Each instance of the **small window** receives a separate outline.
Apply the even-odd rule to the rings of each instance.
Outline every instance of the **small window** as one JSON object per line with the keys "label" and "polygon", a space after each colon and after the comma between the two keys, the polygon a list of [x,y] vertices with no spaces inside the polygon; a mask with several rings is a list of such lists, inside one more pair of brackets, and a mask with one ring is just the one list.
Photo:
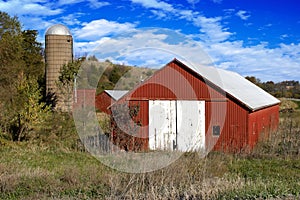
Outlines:
{"label": "small window", "polygon": [[220,126],[213,126],[213,136],[220,136]]}

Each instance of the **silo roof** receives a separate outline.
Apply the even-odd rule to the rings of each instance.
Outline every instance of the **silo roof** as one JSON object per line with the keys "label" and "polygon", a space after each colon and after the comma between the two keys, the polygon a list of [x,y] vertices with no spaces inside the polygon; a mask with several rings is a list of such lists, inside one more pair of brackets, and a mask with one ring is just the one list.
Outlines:
{"label": "silo roof", "polygon": [[71,35],[71,33],[69,29],[65,26],[61,24],[58,24],[54,25],[48,28],[46,32],[46,35]]}

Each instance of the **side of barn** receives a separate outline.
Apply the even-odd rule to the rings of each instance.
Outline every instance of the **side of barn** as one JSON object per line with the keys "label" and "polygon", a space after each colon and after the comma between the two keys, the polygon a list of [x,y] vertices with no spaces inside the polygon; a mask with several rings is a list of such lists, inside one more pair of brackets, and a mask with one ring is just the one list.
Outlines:
{"label": "side of barn", "polygon": [[126,90],[105,90],[103,91],[95,97],[95,105],[96,109],[100,111],[101,112],[108,113],[106,114],[111,114],[109,107],[122,97],[124,95],[129,91]]}
{"label": "side of barn", "polygon": [[248,122],[248,135],[249,145],[252,149],[258,141],[261,141],[267,138],[270,134],[278,129],[279,119],[279,105],[277,104],[257,111],[249,113]]}
{"label": "side of barn", "polygon": [[[188,66],[175,59],[158,71],[151,77],[138,86],[133,90],[129,92],[112,106],[112,114],[121,112],[116,108],[122,104],[127,105],[134,108],[138,107],[138,112],[126,119],[123,124],[134,128],[123,131],[118,128],[121,122],[115,122],[112,134],[112,140],[122,148],[126,150],[143,151],[159,149],[176,150],[181,150],[185,151],[203,148],[207,151],[213,150],[226,151],[240,151],[244,149],[251,149],[257,142],[259,137],[253,134],[256,130],[258,136],[262,130],[274,130],[278,124],[277,101],[273,101],[271,105],[264,107],[264,102],[258,105],[254,104],[246,98],[242,95],[232,95],[225,90],[228,85],[223,86],[221,82],[227,80],[222,77],[218,80],[212,81]],[[205,75],[215,74],[219,71],[211,71]],[[250,89],[255,91],[255,87],[251,85]],[[234,94],[239,91],[231,91]],[[189,109],[194,106],[197,109]],[[261,122],[261,116],[265,119]],[[233,76],[230,72],[228,76]],[[254,128],[252,124],[256,124]],[[187,139],[193,137],[195,139]]]}
{"label": "side of barn", "polygon": [[95,97],[96,98],[95,101],[95,106],[98,111],[103,112],[109,114],[111,113],[109,109],[107,108],[114,103],[115,103],[115,100],[105,91],[104,91],[102,92]]}
{"label": "side of barn", "polygon": [[94,89],[79,89],[75,90],[73,95],[74,95],[73,109],[75,109],[79,107],[86,106],[91,106],[91,107],[95,105],[95,98],[96,90]]}

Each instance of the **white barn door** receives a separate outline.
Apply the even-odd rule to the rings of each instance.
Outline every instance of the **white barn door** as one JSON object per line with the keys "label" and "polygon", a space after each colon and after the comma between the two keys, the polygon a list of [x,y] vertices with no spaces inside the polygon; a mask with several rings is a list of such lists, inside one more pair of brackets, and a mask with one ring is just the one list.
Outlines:
{"label": "white barn door", "polygon": [[150,150],[174,150],[185,151],[200,150],[205,147],[205,101],[191,101],[183,100],[185,101],[165,100],[149,100],[149,146]]}
{"label": "white barn door", "polygon": [[163,100],[164,101],[158,100],[150,100],[149,103],[149,146],[150,150],[154,150],[158,149],[163,150],[173,150],[173,143],[175,142],[176,136],[176,112],[175,101]]}
{"label": "white barn door", "polygon": [[186,101],[177,101],[177,150],[185,152],[190,151],[198,151],[205,148],[205,101]]}

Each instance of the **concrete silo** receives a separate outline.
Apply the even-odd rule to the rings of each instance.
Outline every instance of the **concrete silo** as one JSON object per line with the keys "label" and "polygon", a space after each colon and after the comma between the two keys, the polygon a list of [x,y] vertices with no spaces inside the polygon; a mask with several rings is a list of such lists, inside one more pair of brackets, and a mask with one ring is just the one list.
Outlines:
{"label": "concrete silo", "polygon": [[73,40],[70,30],[65,26],[60,24],[56,24],[48,28],[45,35],[45,51],[46,73],[46,90],[47,94],[55,94],[58,99],[58,103],[62,101],[60,92],[57,87],[57,83],[59,75],[60,70],[63,65],[73,60]]}

